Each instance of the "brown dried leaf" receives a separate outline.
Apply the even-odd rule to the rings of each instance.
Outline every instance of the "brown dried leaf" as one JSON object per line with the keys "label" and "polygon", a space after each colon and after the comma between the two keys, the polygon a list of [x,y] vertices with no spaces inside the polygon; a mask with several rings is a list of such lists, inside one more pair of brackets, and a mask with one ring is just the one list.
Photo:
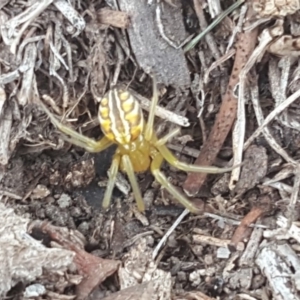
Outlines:
{"label": "brown dried leaf", "polygon": [[77,231],[69,230],[66,228],[61,228],[53,226],[50,223],[37,221],[33,224],[45,233],[46,233],[55,241],[64,247],[69,249],[77,254],[75,255],[74,261],[80,274],[84,275],[83,280],[77,285],[76,289],[77,299],[86,299],[93,290],[95,288],[118,269],[120,262],[115,260],[102,259],[86,252],[84,249],[84,237]]}
{"label": "brown dried leaf", "polygon": [[121,262],[115,260],[103,259],[99,257],[94,256],[84,251],[85,250],[74,249],[76,253],[75,262],[77,266],[82,272],[85,276],[81,283],[76,288],[77,299],[85,299],[93,290],[95,288],[101,283],[108,277],[115,273],[119,266]]}
{"label": "brown dried leaf", "polygon": [[29,282],[34,280],[39,276],[41,276],[44,270],[49,272],[60,271],[64,271],[72,262],[75,255],[74,252],[59,248],[48,248],[33,238],[27,233],[30,220],[16,215],[12,209],[6,207],[0,203],[0,226],[1,230],[0,235],[0,269],[2,270],[0,273],[0,297],[4,296],[13,286],[19,282]]}

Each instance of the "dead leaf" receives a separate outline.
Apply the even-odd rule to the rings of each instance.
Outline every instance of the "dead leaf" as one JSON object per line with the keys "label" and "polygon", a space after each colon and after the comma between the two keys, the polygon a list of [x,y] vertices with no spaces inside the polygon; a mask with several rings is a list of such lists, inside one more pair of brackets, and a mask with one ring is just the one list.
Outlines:
{"label": "dead leaf", "polygon": [[42,275],[45,270],[50,273],[60,271],[65,271],[72,262],[75,255],[74,251],[58,248],[48,248],[28,234],[28,228],[31,220],[16,215],[13,210],[0,203],[0,257],[2,258],[0,261],[0,268],[3,272],[0,272],[0,298],[4,297],[11,288],[19,282],[29,282],[33,281],[38,277]]}

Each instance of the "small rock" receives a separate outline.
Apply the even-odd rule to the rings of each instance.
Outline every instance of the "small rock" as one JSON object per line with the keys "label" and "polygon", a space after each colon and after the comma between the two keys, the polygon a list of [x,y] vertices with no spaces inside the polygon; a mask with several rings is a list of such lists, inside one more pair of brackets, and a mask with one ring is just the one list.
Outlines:
{"label": "small rock", "polygon": [[71,197],[67,194],[63,193],[57,201],[58,204],[60,208],[66,208],[70,206],[72,202]]}
{"label": "small rock", "polygon": [[207,265],[211,265],[215,262],[213,260],[213,256],[210,254],[204,256],[204,260]]}
{"label": "small rock", "polygon": [[41,199],[45,198],[46,197],[50,194],[50,190],[45,186],[40,184],[36,186],[36,187],[32,192],[30,197],[32,200]]}
{"label": "small rock", "polygon": [[45,287],[41,284],[33,284],[27,287],[26,288],[23,296],[25,297],[23,298],[28,298],[39,297],[45,294],[46,292],[46,291]]}
{"label": "small rock", "polygon": [[221,259],[227,259],[229,258],[231,253],[229,249],[225,247],[220,247],[219,249],[218,247],[217,253],[217,257]]}
{"label": "small rock", "polygon": [[187,276],[185,272],[181,271],[180,270],[177,274],[177,277],[180,282],[185,282],[187,280]]}
{"label": "small rock", "polygon": [[197,286],[201,283],[201,279],[199,270],[197,270],[195,271],[191,273],[190,272],[189,278],[190,283],[191,281],[192,286],[196,287]]}

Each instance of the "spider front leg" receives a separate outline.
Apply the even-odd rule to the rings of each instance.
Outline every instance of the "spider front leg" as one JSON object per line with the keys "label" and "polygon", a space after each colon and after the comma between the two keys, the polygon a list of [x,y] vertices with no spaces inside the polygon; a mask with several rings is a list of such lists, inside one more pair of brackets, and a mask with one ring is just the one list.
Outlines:
{"label": "spider front leg", "polygon": [[66,141],[82,148],[89,152],[100,152],[112,145],[112,142],[108,140],[105,136],[101,139],[98,141],[96,141],[81,134],[72,129],[67,126],[64,125],[55,118],[55,117],[41,101],[40,103],[41,107],[48,116],[53,125],[58,128],[61,132],[65,134],[70,137],[63,136],[62,138]]}
{"label": "spider front leg", "polygon": [[145,137],[146,141],[150,141],[152,137],[153,133],[154,122],[155,114],[156,107],[158,103],[158,95],[156,78],[157,77],[153,76],[153,93],[151,101],[151,104],[149,112],[148,119],[145,129]]}
{"label": "spider front leg", "polygon": [[192,204],[194,203],[191,202],[180,193],[168,180],[165,176],[160,170],[160,168],[164,158],[163,157],[160,153],[157,153],[153,159],[151,165],[151,171],[157,182],[159,182],[163,188],[164,188],[176,199],[186,208],[191,212],[194,213],[198,213],[199,209]]}
{"label": "spider front leg", "polygon": [[142,197],[134,171],[130,158],[128,155],[123,155],[122,158],[122,164],[124,169],[127,174],[129,180],[134,194],[137,205],[139,211],[143,212],[145,210],[145,206]]}

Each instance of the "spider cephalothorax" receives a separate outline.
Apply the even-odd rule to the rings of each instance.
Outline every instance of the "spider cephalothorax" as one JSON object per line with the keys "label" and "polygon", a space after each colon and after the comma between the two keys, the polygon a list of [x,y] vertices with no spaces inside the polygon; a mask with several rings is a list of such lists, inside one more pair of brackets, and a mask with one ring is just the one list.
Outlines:
{"label": "spider cephalothorax", "polygon": [[155,111],[158,101],[158,95],[155,79],[153,85],[153,95],[147,123],[145,121],[139,103],[128,91],[116,88],[109,90],[102,99],[99,106],[99,111],[98,115],[101,128],[104,134],[103,138],[97,141],[82,135],[70,128],[60,123],[46,107],[42,103],[42,107],[49,117],[51,121],[60,131],[69,136],[64,136],[64,140],[81,147],[90,152],[100,152],[113,144],[118,144],[109,172],[109,180],[102,204],[105,208],[109,206],[118,171],[119,169],[126,173],[130,182],[137,204],[139,210],[144,211],[144,203],[142,197],[135,175],[136,172],[143,172],[149,169],[157,181],[184,206],[192,212],[196,213],[198,211],[196,207],[169,182],[165,176],[160,170],[161,164],[165,160],[174,167],[187,172],[214,173],[221,173],[230,171],[233,168],[223,169],[212,167],[190,165],[180,161],[173,155],[165,145],[169,139],[179,133],[178,128],[158,140],[153,130]]}

